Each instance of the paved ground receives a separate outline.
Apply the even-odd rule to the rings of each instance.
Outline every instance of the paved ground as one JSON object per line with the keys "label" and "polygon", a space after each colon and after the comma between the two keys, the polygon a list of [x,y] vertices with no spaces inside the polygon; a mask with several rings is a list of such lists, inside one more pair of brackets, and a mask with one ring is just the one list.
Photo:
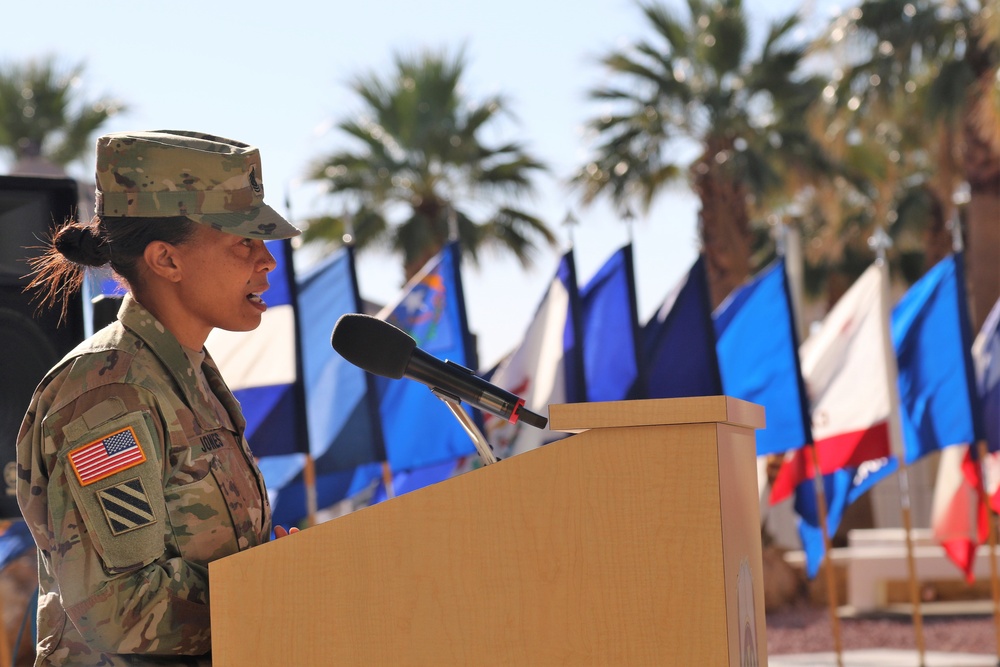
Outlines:
{"label": "paved ground", "polygon": [[[918,651],[912,650],[884,649],[869,649],[858,651],[844,651],[841,656],[842,662],[838,663],[836,653],[832,652],[773,656],[769,656],[769,667],[834,667],[842,664],[843,667],[921,667]],[[997,667],[997,656],[962,653],[929,652],[924,653],[923,667]]]}
{"label": "paved ground", "polygon": [[[940,603],[922,606],[924,667],[998,667],[996,626],[991,604],[969,604],[956,606]],[[847,609],[842,609],[839,617],[843,667],[919,667],[919,658],[912,614],[907,606],[896,610],[876,615],[851,617]],[[767,638],[770,667],[824,667],[838,665],[830,616],[827,608],[802,603],[767,615]]]}

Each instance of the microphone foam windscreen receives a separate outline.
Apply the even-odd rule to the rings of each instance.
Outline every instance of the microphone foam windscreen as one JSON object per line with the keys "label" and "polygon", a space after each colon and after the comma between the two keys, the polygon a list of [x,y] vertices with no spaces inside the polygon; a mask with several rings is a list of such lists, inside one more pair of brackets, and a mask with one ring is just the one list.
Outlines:
{"label": "microphone foam windscreen", "polygon": [[402,330],[383,320],[368,315],[349,313],[341,316],[336,323],[331,336],[331,345],[344,359],[370,373],[394,379],[402,379],[416,345],[415,340]]}

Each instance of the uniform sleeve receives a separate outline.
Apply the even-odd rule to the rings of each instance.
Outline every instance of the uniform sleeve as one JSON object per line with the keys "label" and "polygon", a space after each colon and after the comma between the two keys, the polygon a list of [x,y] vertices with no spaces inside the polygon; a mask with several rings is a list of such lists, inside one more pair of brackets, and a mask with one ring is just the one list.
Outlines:
{"label": "uniform sleeve", "polygon": [[42,430],[43,448],[53,454],[47,491],[51,532],[50,566],[58,583],[61,602],[70,619],[92,648],[111,653],[200,655],[209,651],[211,641],[207,566],[182,560],[174,546],[164,495],[164,436],[153,396],[140,387],[119,384],[114,388],[89,391],[72,405],[48,417]]}

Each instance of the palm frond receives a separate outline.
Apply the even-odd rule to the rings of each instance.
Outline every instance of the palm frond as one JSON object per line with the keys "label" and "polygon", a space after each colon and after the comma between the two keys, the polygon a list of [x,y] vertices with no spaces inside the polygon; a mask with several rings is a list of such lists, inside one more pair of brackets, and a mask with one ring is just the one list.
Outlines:
{"label": "palm frond", "polygon": [[[414,54],[394,54],[392,71],[382,74],[370,72],[355,78],[351,86],[363,102],[361,114],[343,119],[337,124],[345,137],[360,146],[355,150],[340,150],[315,161],[309,177],[325,184],[333,201],[340,197],[369,208],[384,224],[371,228],[378,241],[402,257],[407,276],[446,243],[456,223],[463,252],[473,254],[494,228],[476,221],[467,211],[497,209],[509,205],[508,198],[529,196],[533,191],[533,178],[547,168],[517,141],[489,141],[485,134],[501,116],[511,116],[505,96],[493,95],[477,101],[464,98],[461,83],[466,66],[463,50],[456,53],[425,51]],[[526,228],[525,241],[533,245],[548,242],[547,227]],[[472,198],[474,206],[464,202]]]}

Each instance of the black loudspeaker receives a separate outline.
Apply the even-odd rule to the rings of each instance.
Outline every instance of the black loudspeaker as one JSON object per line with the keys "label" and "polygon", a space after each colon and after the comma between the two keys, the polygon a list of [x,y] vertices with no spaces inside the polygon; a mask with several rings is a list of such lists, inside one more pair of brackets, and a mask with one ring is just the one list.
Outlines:
{"label": "black loudspeaker", "polygon": [[41,253],[41,245],[51,235],[53,227],[74,215],[78,204],[77,183],[70,178],[0,177],[0,352],[2,380],[0,394],[0,465],[3,471],[4,491],[0,496],[0,518],[20,518],[15,496],[16,474],[16,441],[20,425],[36,386],[50,368],[65,354],[84,339],[83,298],[74,298],[65,319],[59,323],[59,309],[40,310],[33,294],[24,292],[30,267],[26,260]]}

